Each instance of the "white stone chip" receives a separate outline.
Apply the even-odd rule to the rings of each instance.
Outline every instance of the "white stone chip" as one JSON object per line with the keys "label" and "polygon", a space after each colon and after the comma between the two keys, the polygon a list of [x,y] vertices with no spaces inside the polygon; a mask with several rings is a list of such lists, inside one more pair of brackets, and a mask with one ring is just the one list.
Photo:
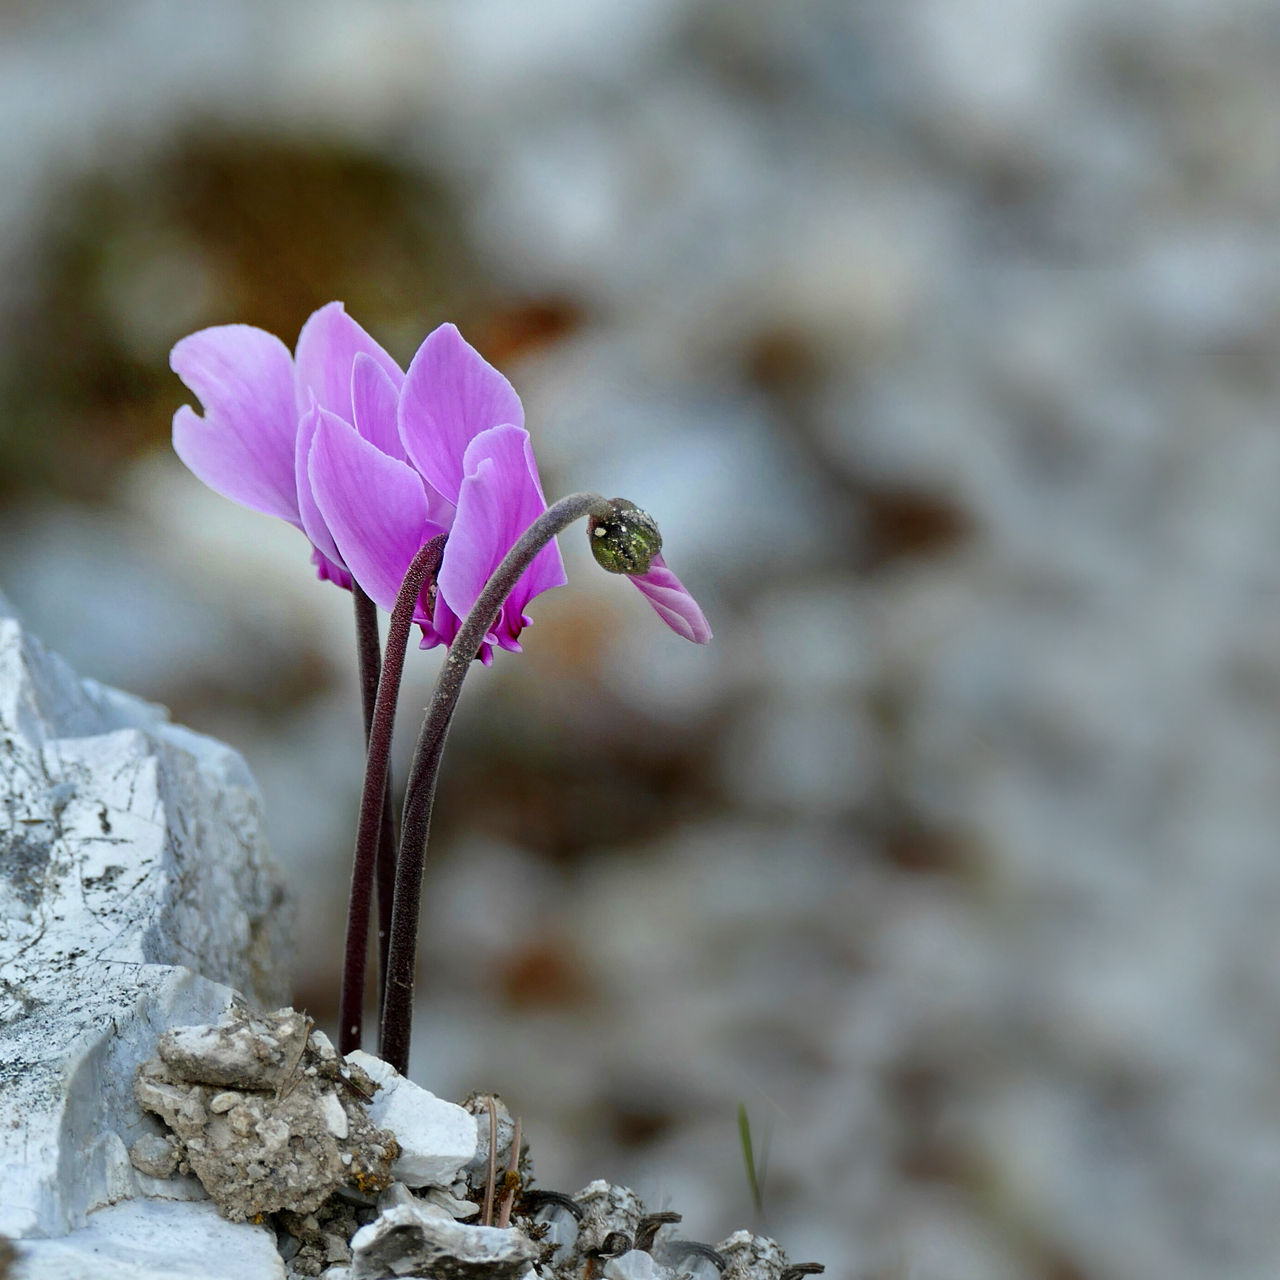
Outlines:
{"label": "white stone chip", "polygon": [[347,1138],[349,1131],[349,1122],[345,1111],[336,1095],[332,1093],[327,1093],[323,1095],[322,1104],[326,1126],[336,1139],[342,1140]]}
{"label": "white stone chip", "polygon": [[410,1187],[436,1186],[448,1188],[474,1156],[477,1142],[476,1119],[461,1107],[441,1099],[398,1074],[388,1063],[358,1049],[345,1057],[347,1061],[360,1067],[380,1088],[366,1109],[373,1123],[394,1133],[403,1153],[392,1166],[395,1177]]}

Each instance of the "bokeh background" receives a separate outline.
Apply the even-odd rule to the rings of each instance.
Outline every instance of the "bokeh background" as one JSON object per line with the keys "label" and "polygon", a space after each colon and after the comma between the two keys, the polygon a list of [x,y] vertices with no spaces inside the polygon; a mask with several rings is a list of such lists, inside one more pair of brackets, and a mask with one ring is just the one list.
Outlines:
{"label": "bokeh background", "polygon": [[[85,672],[145,695],[244,750],[266,793],[272,839],[299,904],[297,1003],[332,1020],[361,755],[349,597],[312,579],[302,536],[203,491],[168,452],[169,419],[187,395],[166,365],[173,340],[208,323],[251,321],[292,341],[309,310],[336,297],[404,362],[430,326],[452,318],[521,391],[550,495],[584,487],[632,496],[660,519],[671,563],[702,600],[718,638],[704,650],[675,639],[626,585],[594,570],[576,530],[565,539],[572,586],[539,600],[524,654],[474,674],[454,730],[428,875],[414,1075],[445,1097],[495,1087],[526,1120],[541,1185],[568,1190],[605,1175],[684,1212],[689,1235],[713,1241],[754,1218],[734,1120],[741,1100],[767,1150],[766,1223],[792,1254],[850,1280],[1264,1280],[1280,1271],[1280,7],[1255,0],[2,0],[0,46],[0,584],[40,634]],[[413,652],[403,701],[402,762],[439,658]]]}

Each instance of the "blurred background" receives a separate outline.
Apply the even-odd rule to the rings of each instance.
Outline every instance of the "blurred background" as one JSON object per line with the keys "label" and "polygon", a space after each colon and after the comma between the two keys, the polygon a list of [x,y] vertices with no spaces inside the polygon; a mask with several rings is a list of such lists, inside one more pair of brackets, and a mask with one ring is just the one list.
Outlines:
{"label": "blurred background", "polygon": [[[741,1100],[767,1149],[766,1224],[792,1255],[849,1280],[1262,1280],[1280,1271],[1280,3],[1245,0],[1,0],[0,37],[0,584],[39,634],[84,672],[144,695],[244,751],[266,794],[272,840],[298,900],[297,1003],[332,1020],[361,755],[349,596],[313,579],[302,535],[202,490],[167,448],[172,411],[190,397],[166,367],[173,341],[204,324],[250,321],[292,342],[310,310],[336,297],[404,363],[427,330],[448,317],[512,379],[524,399],[549,496],[584,487],[633,497],[661,521],[669,561],[704,604],[717,638],[703,650],[669,634],[634,590],[594,569],[577,530],[564,539],[572,585],[538,601],[523,653],[473,675],[451,740],[428,875],[413,1075],[445,1097],[494,1087],[525,1120],[541,1186],[569,1191],[604,1175],[684,1212],[689,1236],[714,1241],[754,1218],[734,1119]],[[402,704],[399,777],[439,659],[413,650]]]}

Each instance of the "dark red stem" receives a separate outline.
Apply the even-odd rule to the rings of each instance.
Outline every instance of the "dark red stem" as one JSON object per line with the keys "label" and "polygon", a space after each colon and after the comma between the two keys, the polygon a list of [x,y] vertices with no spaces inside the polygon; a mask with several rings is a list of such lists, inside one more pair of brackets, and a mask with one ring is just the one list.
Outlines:
{"label": "dark red stem", "polygon": [[[395,822],[390,771],[388,771],[379,830],[375,874],[378,908],[378,1009],[382,1006],[394,886],[394,872],[396,852]],[[368,752],[381,667],[381,657],[376,606],[359,585],[353,582],[352,589],[356,617],[357,649],[366,756]]]}
{"label": "dark red stem", "polygon": [[[343,1055],[361,1047],[370,908],[385,818],[388,813],[389,763],[395,713],[409,633],[424,580],[438,570],[444,541],[443,535],[428,542],[414,558],[402,584],[391,617],[385,657],[376,686],[373,714],[369,721],[368,746],[353,864],[339,1011],[339,1050]],[[363,620],[361,620],[361,678],[366,671]],[[376,614],[373,621],[376,648]],[[362,616],[357,602],[357,618]]]}
{"label": "dark red stem", "polygon": [[464,679],[502,605],[538,552],[565,527],[589,513],[607,514],[611,509],[607,501],[594,493],[578,493],[558,501],[532,523],[495,570],[451,644],[442,664],[417,744],[406,791],[397,864],[387,976],[379,1038],[379,1055],[402,1074],[407,1073],[422,879],[435,790],[444,743]]}

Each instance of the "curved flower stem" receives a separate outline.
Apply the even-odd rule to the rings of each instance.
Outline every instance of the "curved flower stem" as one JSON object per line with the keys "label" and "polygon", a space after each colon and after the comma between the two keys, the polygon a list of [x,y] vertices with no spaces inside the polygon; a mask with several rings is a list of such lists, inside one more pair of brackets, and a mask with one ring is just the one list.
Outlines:
{"label": "curved flower stem", "polygon": [[379,1055],[403,1075],[407,1070],[422,877],[441,754],[463,681],[502,605],[538,552],[569,524],[591,513],[600,514],[609,512],[607,500],[594,493],[577,493],[557,501],[532,523],[495,570],[451,644],[441,667],[415,750],[407,787],[402,819],[386,983],[379,1042]]}
{"label": "curved flower stem", "polygon": [[[376,605],[354,580],[351,588],[355,608],[358,664],[366,753],[367,757],[372,730],[377,691],[381,673],[381,658]],[[390,774],[388,770],[378,837],[375,878],[377,884],[379,969],[378,1009],[382,1003],[394,886],[394,872],[396,852],[394,807],[392,803]]]}
{"label": "curved flower stem", "polygon": [[370,908],[385,816],[391,808],[386,798],[389,778],[389,760],[395,713],[409,632],[424,581],[438,570],[445,538],[441,536],[426,543],[415,556],[404,579],[392,613],[385,656],[376,689],[354,855],[339,1013],[339,1050],[343,1055],[361,1047],[362,1021]]}

